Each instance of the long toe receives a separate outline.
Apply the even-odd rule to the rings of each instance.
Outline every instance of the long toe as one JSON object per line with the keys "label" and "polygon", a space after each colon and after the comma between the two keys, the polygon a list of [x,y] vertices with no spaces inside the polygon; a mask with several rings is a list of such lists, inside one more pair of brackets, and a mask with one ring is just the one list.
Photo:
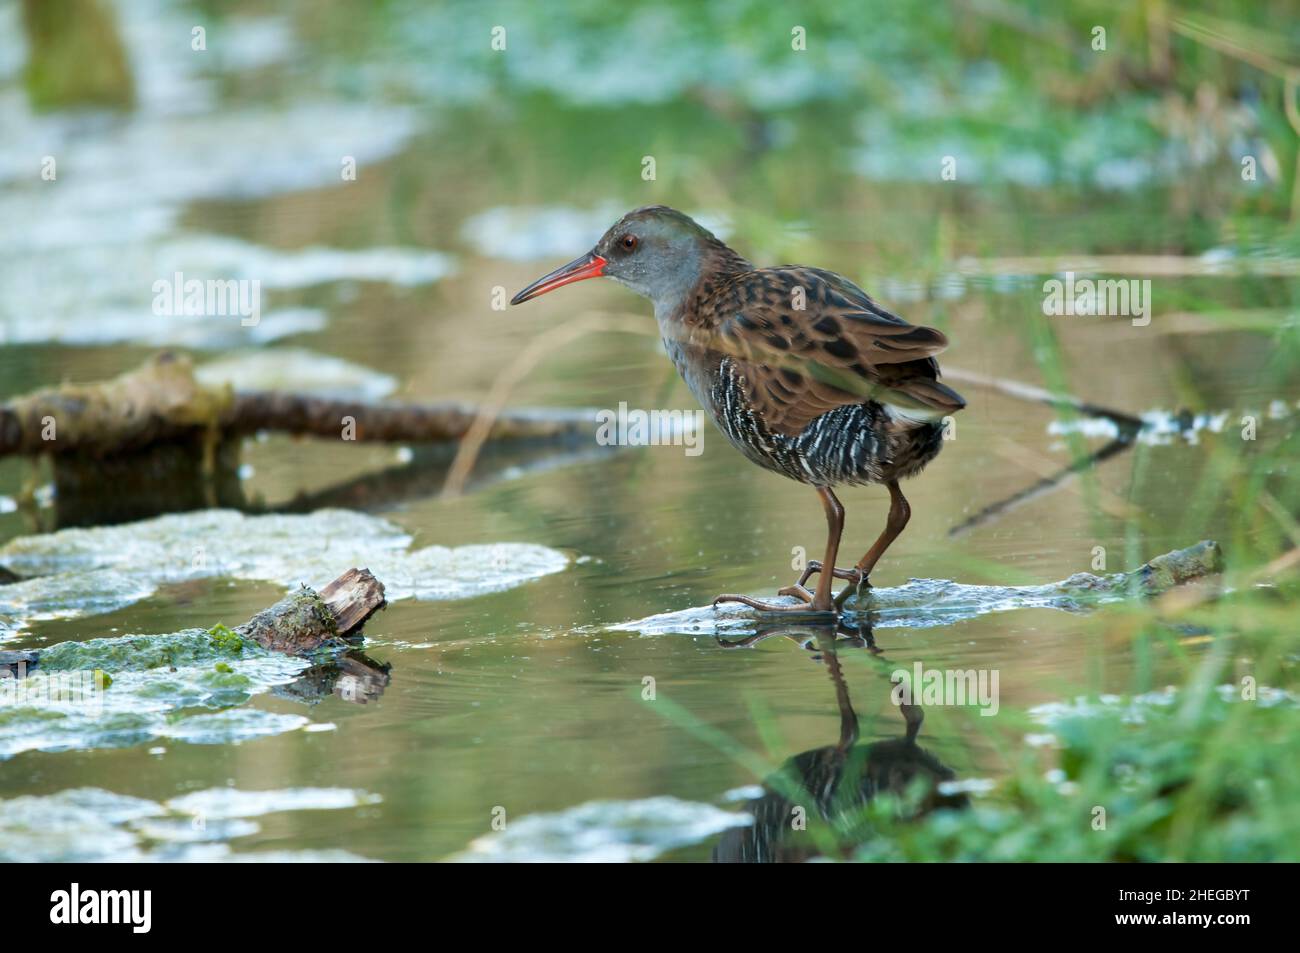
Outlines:
{"label": "long toe", "polygon": [[715,607],[722,602],[734,602],[742,604],[761,612],[774,613],[794,613],[806,616],[814,615],[819,616],[824,615],[835,616],[836,612],[834,606],[822,607],[815,604],[805,604],[801,602],[791,603],[778,603],[766,602],[747,596],[739,594],[722,594],[715,598],[711,604]]}
{"label": "long toe", "polygon": [[[855,582],[861,577],[861,572],[856,567],[848,568],[835,567],[832,571],[833,578]],[[806,584],[809,577],[822,571],[823,567],[821,562],[817,560],[809,560],[797,584],[802,586]]]}
{"label": "long toe", "polygon": [[795,597],[805,603],[812,603],[814,598],[813,593],[801,584],[795,584],[778,590],[778,595]]}

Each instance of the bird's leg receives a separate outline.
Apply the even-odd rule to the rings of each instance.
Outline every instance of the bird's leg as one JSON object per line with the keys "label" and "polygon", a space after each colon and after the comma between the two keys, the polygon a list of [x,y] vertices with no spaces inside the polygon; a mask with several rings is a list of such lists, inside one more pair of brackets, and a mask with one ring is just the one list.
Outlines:
{"label": "bird's leg", "polygon": [[[795,597],[806,603],[812,603],[815,597],[813,592],[807,588],[807,581],[814,574],[823,573],[824,562],[809,559],[796,583],[780,590],[777,594]],[[830,503],[823,496],[823,503],[827,508],[828,528],[835,538],[834,542],[837,550],[842,533],[844,512],[842,506],[830,490],[826,489],[826,493],[830,495]],[[831,577],[857,583],[861,581],[862,577],[858,569],[843,569],[834,566],[831,571]]]}
{"label": "bird's leg", "polygon": [[[793,605],[764,602],[744,595],[724,594],[715,598],[713,606],[723,602],[738,602],[760,611],[773,612],[800,612],[835,613],[838,609],[831,591],[834,573],[821,573],[816,591],[810,594],[803,584],[811,573],[805,570],[805,574],[797,585],[781,590],[780,594],[795,596],[806,605]],[[827,549],[823,565],[834,566],[843,529],[844,509],[829,487],[817,487],[826,515],[828,527]]]}
{"label": "bird's leg", "polygon": [[891,544],[901,533],[910,519],[910,505],[902,493],[897,481],[892,481],[887,484],[891,498],[891,504],[885,528],[872,546],[857,564],[854,571],[857,577],[853,585],[845,587],[834,600],[837,609],[841,609],[850,595],[859,594],[863,584],[868,582],[870,574],[881,557]]}
{"label": "bird's leg", "polygon": [[[817,491],[822,499],[828,526],[828,539],[823,565],[834,568],[842,535],[844,519],[844,510],[840,502],[829,487],[817,487]],[[820,573],[818,585],[811,604],[813,608],[825,611],[834,611],[838,609],[832,598],[833,571]]]}

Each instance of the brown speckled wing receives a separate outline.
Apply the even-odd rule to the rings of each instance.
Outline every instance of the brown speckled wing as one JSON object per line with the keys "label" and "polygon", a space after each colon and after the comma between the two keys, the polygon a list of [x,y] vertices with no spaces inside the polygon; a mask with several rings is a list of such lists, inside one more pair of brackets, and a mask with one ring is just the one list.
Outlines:
{"label": "brown speckled wing", "polygon": [[946,348],[946,337],[935,329],[910,325],[877,305],[865,292],[839,275],[814,268],[784,267],[747,272],[719,287],[701,306],[700,317],[714,348],[733,359],[750,401],[771,431],[788,435],[799,434],[810,421],[838,406],[873,399],[930,412],[951,413],[965,406],[962,398],[937,380],[938,367],[932,356]]}

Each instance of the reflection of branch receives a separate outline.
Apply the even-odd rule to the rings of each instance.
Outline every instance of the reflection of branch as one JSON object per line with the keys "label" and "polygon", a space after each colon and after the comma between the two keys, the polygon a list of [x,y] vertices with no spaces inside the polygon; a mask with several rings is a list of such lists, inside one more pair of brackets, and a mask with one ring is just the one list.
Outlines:
{"label": "reflection of branch", "polygon": [[[448,446],[415,447],[412,462],[369,473],[308,493],[299,493],[284,502],[268,506],[245,505],[241,508],[248,512],[308,513],[327,508],[374,510],[398,502],[435,496],[445,484],[452,453]],[[491,443],[486,446],[464,489],[472,490],[521,475],[606,457],[624,448],[600,446],[593,441],[576,437],[559,442],[543,440]]]}
{"label": "reflection of branch", "polygon": [[[450,443],[412,444],[409,462],[362,474],[317,490],[299,491],[280,501],[268,504],[257,494],[247,495],[238,473],[240,450],[239,441],[223,441],[212,455],[215,465],[211,474],[204,471],[203,448],[195,441],[156,444],[134,453],[93,458],[67,454],[53,458],[54,487],[53,506],[40,512],[32,501],[29,511],[45,516],[49,525],[33,525],[32,531],[137,521],[168,513],[216,507],[234,509],[249,513],[308,512],[324,508],[375,509],[395,502],[436,495],[442,488],[456,447]],[[624,447],[598,445],[592,427],[585,426],[569,434],[488,442],[465,489],[473,489],[525,474],[610,456]],[[0,584],[6,581],[0,569]]]}
{"label": "reflection of branch", "polygon": [[1057,407],[1069,408],[1082,415],[1110,420],[1120,429],[1120,435],[1092,453],[1072,461],[1062,469],[1002,499],[990,504],[949,530],[949,537],[956,537],[977,526],[984,524],[1029,501],[1065,485],[1070,478],[1130,447],[1135,436],[1145,425],[1141,419],[1125,412],[1092,403],[1069,394],[1055,393],[1033,385],[1003,378],[996,378],[960,368],[947,367],[943,373],[946,378],[995,391],[1015,399]]}
{"label": "reflection of branch", "polygon": [[1074,476],[1132,446],[1132,440],[1126,437],[1119,437],[1109,442],[1094,452],[1073,461],[1058,471],[1004,498],[986,506],[965,520],[951,528],[948,534],[950,538],[959,536],[973,528],[988,522],[1036,498],[1063,486]]}

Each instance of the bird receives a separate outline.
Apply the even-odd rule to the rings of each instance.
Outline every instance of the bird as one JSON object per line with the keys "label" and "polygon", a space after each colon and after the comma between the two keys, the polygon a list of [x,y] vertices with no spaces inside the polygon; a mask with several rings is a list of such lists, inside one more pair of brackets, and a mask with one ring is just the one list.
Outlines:
{"label": "bird", "polygon": [[[528,285],[510,300],[516,306],[578,281],[607,276],[651,301],[663,346],[687,386],[731,444],[753,463],[815,489],[828,522],[824,559],[809,561],[797,581],[777,593],[795,600],[776,603],[730,592],[717,596],[712,605],[735,601],[764,613],[794,612],[839,616],[849,597],[870,587],[870,573],[910,520],[911,509],[899,482],[916,475],[939,454],[951,415],[965,407],[965,399],[942,382],[936,357],[949,343],[940,330],[910,324],[881,306],[848,278],[826,269],[795,265],[757,267],[687,215],[663,204],[632,209],[608,229],[592,249]],[[891,496],[885,526],[876,541],[851,569],[836,566],[846,516],[835,487],[883,484]],[[850,583],[835,595],[834,578]],[[806,585],[813,574],[819,575],[815,591]]]}

